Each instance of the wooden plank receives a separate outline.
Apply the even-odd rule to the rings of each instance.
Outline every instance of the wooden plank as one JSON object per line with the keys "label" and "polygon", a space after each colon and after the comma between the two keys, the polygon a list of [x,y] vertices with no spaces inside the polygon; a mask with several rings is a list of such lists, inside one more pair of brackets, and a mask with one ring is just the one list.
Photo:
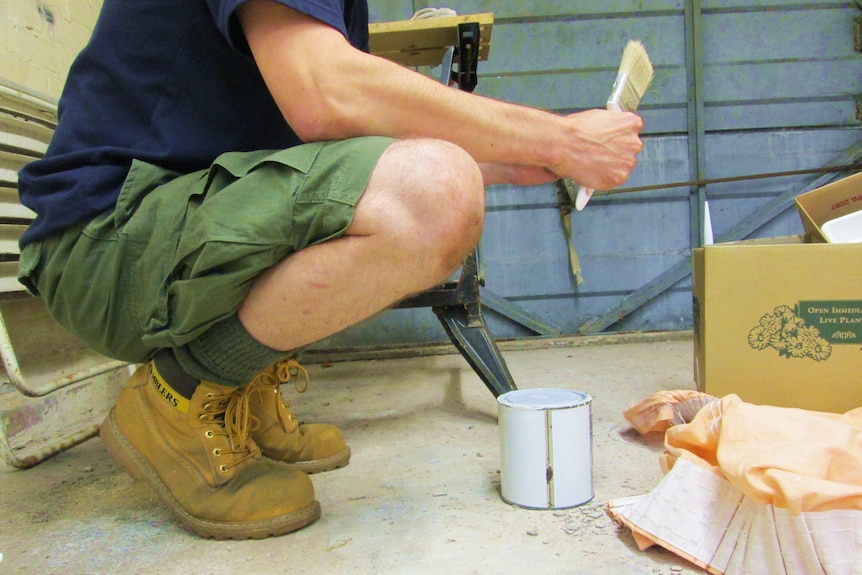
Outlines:
{"label": "wooden plank", "polygon": [[682,15],[661,15],[648,17],[636,16],[607,20],[561,20],[508,23],[495,23],[494,37],[497,48],[488,62],[480,68],[480,72],[493,75],[583,71],[617,71],[624,46],[629,39],[639,39],[645,43],[653,63],[660,68],[666,66],[684,67],[684,39]]}
{"label": "wooden plank", "polygon": [[32,161],[39,156],[23,155],[18,153],[6,151],[0,148],[0,185],[17,185],[17,173],[23,166]]}
{"label": "wooden plank", "polygon": [[23,292],[26,288],[17,279],[18,262],[0,262],[0,293],[12,293]]}
{"label": "wooden plank", "polygon": [[519,0],[515,2],[501,2],[497,0],[458,0],[456,7],[460,13],[483,12],[493,12],[498,21],[509,19],[531,21],[545,19],[585,18],[596,20],[625,15],[648,15],[659,12],[668,11],[683,13],[678,0],[651,0],[647,2],[640,0],[581,0],[575,1],[537,0]]}
{"label": "wooden plank", "polygon": [[414,4],[413,0],[387,0],[383,2],[372,0],[369,4],[369,21],[374,23],[409,19],[415,12]]}
{"label": "wooden plank", "polygon": [[857,59],[858,64],[851,61],[819,62],[760,62],[705,66],[704,90],[707,95],[706,102],[715,105],[748,103],[752,104],[788,100],[829,98],[839,95],[845,97],[862,92],[862,60]]}
{"label": "wooden plank", "polygon": [[1,130],[3,127],[0,123],[0,150],[21,154],[28,155],[35,159],[43,157],[47,149],[47,144],[43,142],[25,136]]}
{"label": "wooden plank", "polygon": [[[845,3],[833,3],[803,11],[797,6],[778,8],[767,12],[711,13],[704,17],[706,130],[754,129],[855,124],[856,94],[862,92],[862,62],[852,50],[852,36],[846,20],[857,11]],[[606,95],[605,84],[613,79],[618,59],[609,43],[617,42],[621,29],[631,36],[648,37],[649,52],[657,67],[657,77],[640,110],[647,120],[647,133],[685,132],[684,117],[679,114],[686,100],[681,16],[662,14],[654,17],[600,21],[566,20],[495,23],[495,54],[480,70],[479,93],[561,112],[574,111],[600,105]],[[757,31],[776,29],[777,33],[763,34]]]}
{"label": "wooden plank", "polygon": [[370,38],[369,43],[371,53],[385,58],[406,66],[436,66],[441,64],[444,55],[448,48],[458,44],[458,25],[465,23],[478,23],[480,28],[479,49],[479,61],[487,60],[490,50],[494,16],[490,13],[453,16],[379,23],[373,23],[369,25]]}
{"label": "wooden plank", "polygon": [[17,168],[3,165],[3,159],[1,154],[0,156],[0,186],[5,187],[17,187]]}
{"label": "wooden plank", "polygon": [[707,13],[703,19],[704,62],[708,65],[726,63],[773,61],[793,62],[828,61],[838,59],[855,59],[851,30],[849,24],[860,11],[847,4],[827,8],[785,11],[777,9],[766,12],[718,13]]}
{"label": "wooden plank", "polygon": [[[613,330],[621,332],[690,330],[692,323],[692,313],[690,280],[684,279],[661,293],[651,300],[648,306],[643,306],[620,318]],[[597,316],[610,307],[622,297],[624,293],[592,293],[587,295],[553,294],[540,298],[514,298],[510,300],[529,311],[532,315],[554,321],[562,328],[563,334],[579,334],[578,329],[585,320]],[[497,317],[493,314],[486,314],[486,321],[492,332],[500,337],[508,338],[527,337],[532,334],[513,323]]]}
{"label": "wooden plank", "polygon": [[851,3],[846,1],[808,2],[781,0],[704,0],[702,4],[704,13],[711,13],[732,11],[737,12],[766,12],[770,13],[784,11],[811,11],[836,7],[847,7]]}
{"label": "wooden plank", "polygon": [[31,210],[20,204],[17,188],[13,186],[0,186],[0,220],[31,220],[35,218],[35,213]]}
{"label": "wooden plank", "polygon": [[[57,120],[57,101],[51,98],[4,79],[0,78],[0,188],[7,189],[17,187],[17,173],[24,165],[44,155],[53,133]],[[7,211],[13,200],[17,204],[17,191],[14,198],[4,193],[2,210]],[[30,211],[23,207],[14,210],[17,216],[28,217]]]}
{"label": "wooden plank", "polygon": [[[17,189],[17,173],[25,164],[43,156],[51,139],[57,119],[57,102],[53,99],[6,80],[0,78],[0,220],[17,222],[32,220],[35,216],[34,212],[20,204]],[[0,254],[15,256],[19,253],[18,240],[25,229],[26,225],[5,223],[0,226]],[[4,285],[8,284],[20,289],[17,279],[13,284],[4,280]]]}
{"label": "wooden plank", "polygon": [[[558,209],[553,207],[525,212],[491,212],[486,217],[482,254],[487,285],[503,297],[516,301],[522,297],[541,297],[551,294],[565,293],[582,296],[598,292],[633,290],[656,275],[656,269],[667,267],[688,250],[688,212],[687,197],[652,203],[598,203],[593,209],[573,215],[573,241],[578,250],[585,282],[576,287],[569,271],[568,252]],[[631,233],[632,221],[641,219],[637,234]]]}
{"label": "wooden plank", "polygon": [[[773,132],[710,134],[706,142],[707,155],[714,160],[710,162],[708,177],[724,177],[789,170],[821,167],[830,163],[862,138],[862,128],[817,129]],[[744,182],[710,184],[710,193],[732,192],[741,188]],[[752,182],[753,187],[763,187],[763,182]]]}
{"label": "wooden plank", "polygon": [[[661,14],[653,17],[636,17],[597,21],[563,20],[509,23],[496,22],[494,34],[498,49],[483,69],[486,73],[505,74],[601,69],[616,69],[623,44],[629,38],[638,38],[646,43],[652,61],[657,67],[672,66],[684,67],[684,33],[682,15]],[[853,49],[852,30],[847,24],[859,10],[845,8],[831,10],[732,14],[715,14],[704,17],[704,64],[751,63],[762,61],[827,61],[839,58],[859,62]],[[774,34],[763,34],[762,30],[775,30]]]}
{"label": "wooden plank", "polygon": [[[34,154],[43,155],[45,150],[53,135],[53,127],[48,127],[41,123],[34,122],[20,116],[0,111],[0,134],[3,138],[3,143],[8,146],[15,146],[22,150],[32,150]],[[11,135],[25,139],[13,145]]]}
{"label": "wooden plank", "polygon": [[57,117],[57,101],[51,98],[4,79],[0,78],[0,112],[20,117],[24,119],[42,124],[52,129],[56,127]]}
{"label": "wooden plank", "polygon": [[17,256],[21,253],[17,242],[27,227],[26,225],[8,224],[0,224],[0,256]]}
{"label": "wooden plank", "polygon": [[[598,107],[604,107],[616,76],[616,69],[573,71],[563,71],[547,74],[511,75],[492,75],[483,73],[480,66],[478,93],[494,97],[506,97],[506,100],[547,109],[584,109]],[[659,69],[655,81],[646,94],[639,111],[685,106],[685,69],[680,67]]]}
{"label": "wooden plank", "polygon": [[[825,82],[807,87],[809,95],[797,97],[789,95],[770,97],[768,82],[760,82],[761,92],[760,97],[752,100],[738,100],[708,101],[705,106],[705,123],[708,131],[754,130],[828,126],[858,126],[860,121],[856,117],[856,98],[852,89],[838,95],[834,89],[841,81],[836,76],[825,73]],[[600,106],[606,97],[603,80],[613,75],[609,72],[595,73],[571,73],[506,76],[480,76],[476,92],[490,97],[511,99],[516,102],[562,113],[566,113]],[[656,84],[647,94],[639,112],[645,121],[645,134],[686,133],[685,101],[678,96],[684,89],[684,69],[660,69]],[[722,78],[733,78],[733,72],[729,70],[721,74]],[[714,76],[708,76],[710,84],[720,84],[723,80],[714,80]],[[855,77],[848,81],[852,84],[860,81]],[[745,96],[742,92],[727,95]],[[601,75],[601,81],[593,79],[596,75]],[[815,75],[820,74],[815,65]],[[794,89],[788,84],[786,89]]]}
{"label": "wooden plank", "polygon": [[706,126],[712,131],[751,130],[759,130],[827,126],[841,126],[854,127],[860,125],[856,113],[856,99],[849,96],[841,99],[832,99],[824,97],[807,101],[788,101],[725,103],[706,106],[704,114]]}

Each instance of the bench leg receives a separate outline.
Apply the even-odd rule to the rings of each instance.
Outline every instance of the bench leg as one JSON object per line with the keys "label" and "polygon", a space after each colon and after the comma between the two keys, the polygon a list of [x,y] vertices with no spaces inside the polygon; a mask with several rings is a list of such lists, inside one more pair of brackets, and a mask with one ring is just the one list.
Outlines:
{"label": "bench leg", "polygon": [[488,330],[481,312],[480,304],[473,303],[464,305],[435,307],[433,309],[453,343],[486,385],[495,397],[517,388],[495,341]]}
{"label": "bench leg", "polygon": [[55,439],[47,445],[41,447],[34,452],[30,452],[26,455],[19,457],[8,441],[4,423],[0,420],[0,454],[7,464],[18,469],[25,469],[33,467],[48,458],[82,443],[96,436],[99,430],[99,424],[94,424],[61,438]]}

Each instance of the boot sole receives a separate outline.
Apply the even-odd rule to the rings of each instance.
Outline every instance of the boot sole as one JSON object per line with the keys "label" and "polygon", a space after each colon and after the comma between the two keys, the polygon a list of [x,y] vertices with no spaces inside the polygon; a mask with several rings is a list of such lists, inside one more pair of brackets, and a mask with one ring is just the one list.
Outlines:
{"label": "boot sole", "polygon": [[318,501],[294,512],[264,521],[232,522],[221,522],[196,518],[182,508],[149,462],[124,435],[117,422],[114,408],[100,427],[100,436],[108,452],[123,468],[132,477],[149,485],[185,528],[204,538],[241,540],[246,539],[261,539],[285,534],[297,530],[314,522],[321,516],[321,509]]}
{"label": "boot sole", "polygon": [[[329,457],[309,461],[293,462],[284,462],[289,466],[309,474],[314,474],[333,470],[345,467],[349,464],[351,453],[349,446],[342,451]],[[276,459],[275,461],[281,461]]]}

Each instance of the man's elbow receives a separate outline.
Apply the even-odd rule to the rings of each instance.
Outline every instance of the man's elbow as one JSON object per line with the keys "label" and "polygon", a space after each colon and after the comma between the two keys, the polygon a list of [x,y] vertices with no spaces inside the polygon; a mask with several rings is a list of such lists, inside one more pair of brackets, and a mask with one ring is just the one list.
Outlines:
{"label": "man's elbow", "polygon": [[296,111],[292,112],[288,110],[284,112],[285,117],[293,130],[302,141],[307,142],[340,140],[361,135],[360,123],[355,115],[334,105],[328,104],[320,104],[312,106],[298,106]]}

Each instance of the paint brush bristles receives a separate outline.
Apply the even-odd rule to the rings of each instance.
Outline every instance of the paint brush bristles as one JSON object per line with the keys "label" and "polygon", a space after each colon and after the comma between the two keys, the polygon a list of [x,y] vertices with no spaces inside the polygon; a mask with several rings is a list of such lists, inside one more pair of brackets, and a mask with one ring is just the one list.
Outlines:
{"label": "paint brush bristles", "polygon": [[[630,40],[625,46],[618,74],[607,102],[607,110],[634,112],[638,107],[654,76],[654,70],[644,46],[640,41]],[[576,197],[575,206],[578,211],[584,210],[594,191],[581,185]]]}
{"label": "paint brush bristles", "polygon": [[621,111],[633,112],[637,109],[644,94],[647,90],[654,76],[654,69],[644,46],[640,41],[630,40],[625,47],[617,77],[607,104],[607,109],[613,109]]}

